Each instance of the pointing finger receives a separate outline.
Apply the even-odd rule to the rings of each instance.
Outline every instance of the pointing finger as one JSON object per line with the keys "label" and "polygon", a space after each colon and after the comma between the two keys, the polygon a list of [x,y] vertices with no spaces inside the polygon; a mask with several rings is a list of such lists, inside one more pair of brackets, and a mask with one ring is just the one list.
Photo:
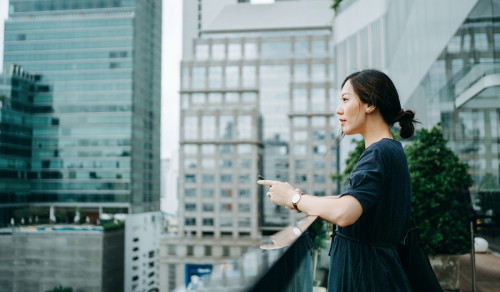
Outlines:
{"label": "pointing finger", "polygon": [[267,180],[259,180],[256,182],[260,185],[264,185],[271,186],[277,181]]}

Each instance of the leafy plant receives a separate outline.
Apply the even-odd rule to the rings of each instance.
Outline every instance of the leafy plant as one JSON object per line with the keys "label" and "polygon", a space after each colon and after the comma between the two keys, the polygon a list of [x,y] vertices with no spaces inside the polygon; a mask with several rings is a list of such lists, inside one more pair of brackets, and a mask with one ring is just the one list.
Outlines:
{"label": "leafy plant", "polygon": [[359,140],[354,140],[350,141],[354,144],[355,144],[355,148],[351,151],[348,154],[348,156],[346,160],[346,167],[343,173],[341,174],[332,176],[333,181],[340,181],[341,184],[345,184],[350,175],[357,163],[361,155],[365,149],[365,143],[363,139]]}
{"label": "leafy plant", "polygon": [[428,255],[445,254],[458,254],[465,253],[469,250],[470,244],[469,217],[470,204],[465,202],[461,190],[466,189],[472,185],[472,179],[468,172],[468,165],[460,161],[458,157],[448,146],[438,125],[429,130],[423,129],[417,131],[417,139],[411,144],[405,147],[410,172],[412,180],[412,211],[421,233],[421,240],[426,243]]}

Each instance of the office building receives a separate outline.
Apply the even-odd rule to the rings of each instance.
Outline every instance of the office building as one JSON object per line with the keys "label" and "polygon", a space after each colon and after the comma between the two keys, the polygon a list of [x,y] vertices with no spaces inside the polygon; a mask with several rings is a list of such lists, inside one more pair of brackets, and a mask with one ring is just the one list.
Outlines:
{"label": "office building", "polygon": [[[422,127],[430,128],[439,123],[449,145],[469,167],[474,183],[470,189],[475,208],[480,214],[489,216],[500,213],[500,143],[500,96],[499,92],[500,80],[498,73],[500,69],[500,35],[499,26],[500,0],[420,1],[381,0],[373,1],[357,0],[353,1],[343,1],[333,26],[336,47],[337,77],[342,78],[352,71],[373,67],[383,70],[392,78],[399,91],[403,107],[415,110],[417,119],[422,122]],[[494,239],[496,232],[491,232],[490,244],[498,246],[499,242]],[[498,222],[490,221],[494,226],[498,227]]]}
{"label": "office building", "polygon": [[305,192],[321,196],[337,193],[336,184],[329,178],[338,170],[336,151],[325,154],[333,139],[336,125],[334,113],[336,103],[333,94],[333,70],[331,32],[331,22],[333,15],[329,1],[285,1],[262,5],[255,5],[238,1],[191,1],[184,1],[184,22],[183,59],[181,65],[181,93],[179,175],[179,232],[177,237],[167,235],[162,239],[161,254],[161,288],[168,290],[187,285],[190,280],[188,276],[210,271],[211,265],[242,254],[248,247],[253,246],[265,235],[273,233],[297,219],[295,213],[266,201],[264,188],[256,184],[258,173],[271,180],[288,181]]}
{"label": "office building", "polygon": [[[32,113],[34,109],[33,102],[33,97],[38,90],[38,81],[40,76],[33,75],[26,72],[19,65],[12,65],[9,69],[8,73],[0,75],[0,191],[0,205],[13,200],[17,197],[19,201],[24,202],[28,201],[31,189],[30,186],[30,176],[32,148]],[[0,222],[9,222],[13,216],[13,210],[7,210],[3,209],[0,215]]]}
{"label": "office building", "polygon": [[126,0],[106,1],[10,0],[9,17],[5,23],[4,69],[16,64],[41,79],[36,81],[45,86],[32,95],[33,110],[32,115],[31,159],[29,173],[30,187],[21,192],[5,189],[0,195],[0,214],[16,209],[37,206],[44,209],[43,214],[67,214],[55,220],[66,221],[74,217],[75,208],[79,208],[82,220],[87,218],[94,223],[102,213],[139,213],[159,210],[160,192],[160,107],[161,49],[161,0],[145,1]]}
{"label": "office building", "polygon": [[0,228],[0,251],[2,255],[0,259],[0,291],[20,292],[31,291],[48,291],[60,286],[65,287],[70,287],[75,291],[123,291],[124,245],[124,227],[106,230],[102,226],[88,225],[39,225],[16,228]]}

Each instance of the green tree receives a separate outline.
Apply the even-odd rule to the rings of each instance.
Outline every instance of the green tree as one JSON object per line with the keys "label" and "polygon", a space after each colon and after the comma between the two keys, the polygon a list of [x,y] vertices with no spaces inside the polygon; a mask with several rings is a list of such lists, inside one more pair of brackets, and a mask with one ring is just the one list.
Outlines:
{"label": "green tree", "polygon": [[346,160],[346,166],[345,171],[338,175],[335,175],[331,178],[335,181],[340,181],[341,184],[345,184],[350,175],[357,163],[361,155],[365,149],[365,143],[363,139],[359,140],[354,139],[354,140],[350,141],[354,144],[355,144],[355,148],[351,151],[348,154],[348,156]]}
{"label": "green tree", "polygon": [[461,190],[466,189],[472,185],[472,179],[468,172],[468,165],[460,161],[458,156],[448,147],[439,126],[435,126],[430,130],[422,129],[417,132],[417,137],[412,144],[405,147],[410,172],[412,180],[412,211],[421,233],[421,240],[426,243],[428,255],[445,254],[457,254],[466,253],[470,247],[469,212],[471,204],[465,203]]}

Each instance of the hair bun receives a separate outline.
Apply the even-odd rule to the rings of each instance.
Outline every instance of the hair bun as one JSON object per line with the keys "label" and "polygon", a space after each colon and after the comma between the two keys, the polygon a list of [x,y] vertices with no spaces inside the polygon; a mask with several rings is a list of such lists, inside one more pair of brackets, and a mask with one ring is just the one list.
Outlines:
{"label": "hair bun", "polygon": [[415,130],[414,122],[415,123],[419,122],[414,119],[415,115],[414,111],[408,110],[404,110],[402,108],[396,118],[396,122],[398,122],[400,126],[400,130],[399,133],[400,137],[406,139],[406,138],[410,138],[413,134]]}

